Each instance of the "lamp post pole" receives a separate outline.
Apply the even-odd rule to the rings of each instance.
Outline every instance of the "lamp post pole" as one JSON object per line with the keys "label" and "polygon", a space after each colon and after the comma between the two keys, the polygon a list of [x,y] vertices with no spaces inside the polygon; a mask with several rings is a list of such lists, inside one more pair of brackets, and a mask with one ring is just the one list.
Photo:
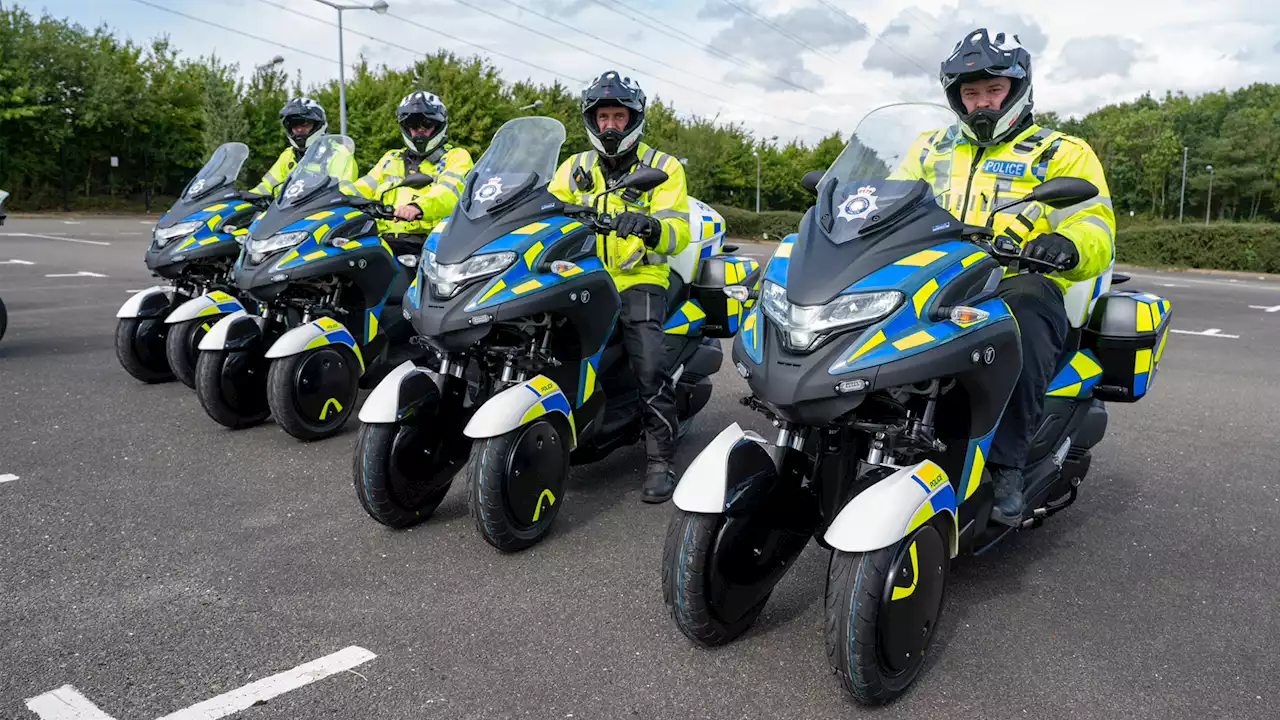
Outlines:
{"label": "lamp post pole", "polygon": [[371,10],[379,14],[385,14],[389,7],[385,0],[378,0],[371,5],[355,4],[342,4],[329,0],[315,0],[338,10],[338,51],[339,73],[340,134],[346,135],[347,131],[345,92],[345,67],[343,33],[343,10]]}

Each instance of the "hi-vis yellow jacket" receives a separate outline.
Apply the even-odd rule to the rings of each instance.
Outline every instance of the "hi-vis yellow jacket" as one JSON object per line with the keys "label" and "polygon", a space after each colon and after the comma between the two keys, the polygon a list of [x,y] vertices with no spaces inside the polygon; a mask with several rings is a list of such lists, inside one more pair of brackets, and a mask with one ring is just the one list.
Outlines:
{"label": "hi-vis yellow jacket", "polygon": [[267,194],[276,195],[284,181],[296,166],[297,162],[301,157],[301,153],[295,154],[293,147],[286,147],[272,166],[265,174],[258,184],[250,192],[256,194]]}
{"label": "hi-vis yellow jacket", "polygon": [[[642,212],[659,220],[663,228],[660,240],[640,264],[625,271],[616,265],[629,257],[644,243],[633,235],[623,239],[612,233],[597,236],[597,253],[613,278],[619,293],[638,285],[668,286],[669,267],[666,256],[677,255],[686,248],[690,240],[689,209],[684,167],[677,158],[660,152],[642,142],[637,147],[638,162],[628,172],[641,164],[660,169],[668,174],[668,179],[660,186],[642,195],[633,203],[619,197],[620,193],[609,194],[604,210],[615,216],[625,211]],[[560,165],[547,190],[564,202],[592,206],[597,196],[605,192],[606,182],[597,153],[593,150],[571,156]],[[573,177],[574,171],[579,168],[589,174],[590,180],[580,187]]]}
{"label": "hi-vis yellow jacket", "polygon": [[[450,215],[457,204],[464,178],[474,165],[468,150],[445,145],[444,152],[434,159],[430,156],[419,161],[415,167],[406,168],[405,149],[388,151],[369,172],[355,183],[357,190],[366,197],[397,207],[407,204],[416,205],[424,214],[417,220],[409,222],[396,220],[378,220],[380,234],[428,234],[437,223]],[[424,188],[398,187],[387,193],[387,188],[414,172],[434,177],[434,182]]]}
{"label": "hi-vis yellow jacket", "polygon": [[1077,266],[1069,271],[1047,275],[1064,291],[1073,283],[1091,279],[1106,270],[1114,256],[1115,220],[1109,191],[1100,162],[1086,141],[1034,124],[1007,142],[982,149],[954,131],[939,130],[922,133],[904,156],[892,179],[923,179],[932,184],[935,194],[942,194],[941,204],[965,224],[985,225],[994,205],[1027,193],[1045,180],[1061,176],[1082,178],[1094,184],[1100,192],[1095,198],[1061,210],[1039,203],[1017,205],[998,213],[994,223],[994,232],[1012,237],[1020,245],[1041,234],[1053,231],[1073,241],[1081,258]]}

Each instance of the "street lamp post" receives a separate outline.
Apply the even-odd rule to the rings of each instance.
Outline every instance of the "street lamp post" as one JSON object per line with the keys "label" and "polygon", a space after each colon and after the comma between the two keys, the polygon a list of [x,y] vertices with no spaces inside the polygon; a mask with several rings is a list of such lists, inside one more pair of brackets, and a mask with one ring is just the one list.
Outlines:
{"label": "street lamp post", "polygon": [[1183,212],[1185,197],[1186,176],[1187,164],[1187,157],[1188,147],[1184,145],[1184,153],[1182,173],[1182,181],[1180,193],[1179,223],[1183,222]]}
{"label": "street lamp post", "polygon": [[271,61],[255,66],[255,71],[264,71],[275,66],[281,65],[284,61],[283,57],[277,54]]}
{"label": "street lamp post", "polygon": [[538,107],[543,103],[542,99],[537,99],[532,103],[528,105],[518,108],[518,110],[522,111]]}
{"label": "street lamp post", "polygon": [[756,213],[759,214],[760,210],[760,159],[758,151],[753,151],[753,155],[757,161],[756,207]]}
{"label": "street lamp post", "polygon": [[1210,172],[1210,181],[1208,189],[1208,197],[1206,211],[1206,215],[1205,226],[1209,224],[1211,209],[1212,188],[1214,172],[1214,169],[1212,165],[1206,165],[1206,169]]}
{"label": "street lamp post", "polygon": [[389,7],[385,0],[378,0],[371,5],[355,4],[341,4],[332,0],[315,0],[338,10],[339,66],[340,116],[340,133],[345,136],[347,131],[345,96],[345,67],[343,44],[343,10],[372,10],[379,14],[385,14]]}

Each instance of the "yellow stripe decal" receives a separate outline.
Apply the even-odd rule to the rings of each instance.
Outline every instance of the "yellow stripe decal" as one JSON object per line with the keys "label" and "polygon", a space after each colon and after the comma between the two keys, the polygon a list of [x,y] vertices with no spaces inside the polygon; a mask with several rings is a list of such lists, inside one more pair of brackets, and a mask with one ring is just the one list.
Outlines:
{"label": "yellow stripe decal", "polygon": [[911,577],[911,584],[907,587],[893,586],[892,599],[894,601],[908,597],[913,593],[917,586],[918,574],[918,566],[917,545],[914,541],[909,548],[909,554],[912,568]]}
{"label": "yellow stripe decal", "polygon": [[927,499],[913,517],[908,527],[907,533],[912,532],[921,525],[928,521],[934,514],[931,504]]}
{"label": "yellow stripe decal", "polygon": [[207,227],[211,230],[216,231],[218,223],[220,222],[223,216],[220,214],[216,214],[207,221]]}
{"label": "yellow stripe decal", "polygon": [[529,235],[534,234],[549,227],[548,223],[543,223],[542,222],[529,224],[511,232],[512,235]]}
{"label": "yellow stripe decal", "polygon": [[1151,369],[1152,357],[1152,349],[1144,349],[1138,350],[1135,356],[1135,374],[1147,372]]}
{"label": "yellow stripe decal", "polygon": [[1139,332],[1148,332],[1153,331],[1154,327],[1151,315],[1151,307],[1146,304],[1138,304],[1136,307],[1136,330]]}
{"label": "yellow stripe decal", "polygon": [[225,209],[228,205],[224,203],[220,203],[206,208],[207,211],[219,211]]}
{"label": "yellow stripe decal", "polygon": [[541,287],[541,283],[538,279],[533,279],[513,288],[512,292],[518,295]]}
{"label": "yellow stripe decal", "polygon": [[328,251],[322,249],[306,254],[308,255],[303,256],[304,261],[310,261],[326,257]]}
{"label": "yellow stripe decal", "polygon": [[1087,355],[1083,353],[1077,352],[1070,362],[1070,366],[1075,370],[1082,380],[1087,380],[1101,373],[1101,367]]}
{"label": "yellow stripe decal", "polygon": [[1080,392],[1082,388],[1082,383],[1078,382],[1073,384],[1047,393],[1049,396],[1060,397],[1076,397]]}
{"label": "yellow stripe decal", "polygon": [[361,211],[356,210],[347,213],[344,215],[344,219],[350,219],[355,217],[361,214]]}
{"label": "yellow stripe decal", "polygon": [[317,220],[323,220],[335,214],[331,211],[321,211],[306,217],[305,219],[314,221]]}
{"label": "yellow stripe decal", "polygon": [[777,249],[773,257],[782,258],[790,258],[794,244],[794,243],[782,243]]}
{"label": "yellow stripe decal", "polygon": [[353,240],[345,243],[340,247],[344,250],[348,250],[355,249],[361,247],[360,241]]}
{"label": "yellow stripe decal", "polygon": [[321,335],[311,340],[304,348],[304,350],[308,350],[328,345],[329,341],[325,336]]}
{"label": "yellow stripe decal", "polygon": [[313,231],[312,237],[318,241],[320,241],[330,229],[331,226],[328,224],[323,224]]}
{"label": "yellow stripe decal", "polygon": [[970,472],[968,483],[966,487],[964,498],[966,500],[973,494],[980,483],[982,474],[985,464],[985,456],[980,444],[976,449],[975,459],[973,466]]}
{"label": "yellow stripe decal", "polygon": [[1156,351],[1154,360],[1157,364],[1160,360],[1168,337],[1168,329],[1166,329],[1162,336],[1160,343]]}
{"label": "yellow stripe decal", "polygon": [[690,302],[684,305],[683,310],[687,318],[691,321],[705,318],[706,314],[697,304]]}
{"label": "yellow stripe decal", "polygon": [[540,516],[541,509],[544,498],[549,500],[549,505],[552,506],[556,503],[556,498],[550,489],[544,489],[540,495],[532,518],[532,522],[537,522]]}
{"label": "yellow stripe decal", "polygon": [[576,221],[572,221],[561,228],[561,234],[566,234],[583,226],[581,223]]}
{"label": "yellow stripe decal", "polygon": [[500,279],[482,296],[479,298],[478,303],[483,303],[505,288],[505,281]]}
{"label": "yellow stripe decal", "polygon": [[883,343],[886,339],[884,332],[880,330],[862,345],[848,358],[847,362],[851,362]]}
{"label": "yellow stripe decal", "polygon": [[988,255],[986,252],[978,251],[968,256],[961,260],[962,266],[966,268],[977,262]]}
{"label": "yellow stripe decal", "polygon": [[923,267],[945,256],[946,252],[935,250],[923,250],[896,262],[895,265],[904,266]]}
{"label": "yellow stripe decal", "polygon": [[939,286],[936,279],[930,279],[927,283],[918,290],[913,297],[913,303],[917,317],[920,317],[924,306],[937,290]]}
{"label": "yellow stripe decal", "polygon": [[596,373],[594,368],[588,360],[586,372],[586,381],[584,391],[584,402],[590,398],[594,391],[594,387],[596,379]]}
{"label": "yellow stripe decal", "polygon": [[524,253],[524,259],[527,266],[532,269],[534,263],[538,256],[543,250],[545,246],[542,242],[537,242]]}
{"label": "yellow stripe decal", "polygon": [[929,342],[934,339],[932,335],[926,331],[922,330],[894,342],[893,345],[897,350],[904,350],[913,348]]}

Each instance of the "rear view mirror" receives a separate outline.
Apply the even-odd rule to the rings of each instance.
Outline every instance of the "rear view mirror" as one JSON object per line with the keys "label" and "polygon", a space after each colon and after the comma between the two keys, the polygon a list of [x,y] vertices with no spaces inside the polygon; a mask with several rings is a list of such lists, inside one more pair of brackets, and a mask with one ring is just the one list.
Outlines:
{"label": "rear view mirror", "polygon": [[3,209],[3,204],[5,200],[9,195],[7,191],[0,190],[0,225],[3,225],[7,216]]}
{"label": "rear view mirror", "polygon": [[641,166],[623,178],[609,190],[613,191],[633,188],[642,192],[648,192],[662,185],[669,177],[665,171],[656,168]]}
{"label": "rear view mirror", "polygon": [[1092,183],[1084,179],[1071,177],[1057,177],[1049,180],[1036,187],[1024,200],[1042,202],[1056,208],[1065,208],[1093,198],[1098,195],[1098,188]]}
{"label": "rear view mirror", "polygon": [[817,187],[822,178],[825,174],[825,171],[819,170],[814,170],[806,173],[802,178],[800,182],[803,188],[811,194],[816,196],[817,192]]}
{"label": "rear view mirror", "polygon": [[406,176],[399,184],[403,186],[418,188],[426,186],[434,182],[434,177],[419,173],[413,173]]}

